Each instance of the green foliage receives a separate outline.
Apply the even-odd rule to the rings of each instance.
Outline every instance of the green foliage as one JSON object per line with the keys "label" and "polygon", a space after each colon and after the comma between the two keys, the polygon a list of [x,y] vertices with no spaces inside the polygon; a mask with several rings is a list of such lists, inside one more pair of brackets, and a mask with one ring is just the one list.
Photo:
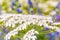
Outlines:
{"label": "green foliage", "polygon": [[15,5],[17,9],[18,5],[18,1],[17,3],[16,1],[14,7]]}
{"label": "green foliage", "polygon": [[9,32],[15,28],[12,28],[12,25],[11,27],[7,27],[7,29]]}
{"label": "green foliage", "polygon": [[37,37],[38,40],[48,40],[49,38],[48,36],[47,38],[45,33],[39,33]]}
{"label": "green foliage", "polygon": [[7,28],[9,32],[14,29],[18,27],[18,26],[21,24],[17,23],[16,22],[15,27],[12,27],[12,25],[7,27]]}
{"label": "green foliage", "polygon": [[[18,34],[15,35],[16,35],[10,38],[10,39],[15,39],[17,37],[17,38],[23,38],[23,37],[29,30],[34,29],[39,33],[37,37],[38,40],[48,40],[48,37],[46,37],[46,34],[48,34],[51,33],[53,30],[51,28],[50,30],[46,30],[43,25],[42,26],[39,26],[37,24],[34,24],[34,25],[33,24],[27,25],[26,29],[23,30],[20,30],[18,31]],[[15,38],[14,38],[15,37]]]}
{"label": "green foliage", "polygon": [[[19,30],[17,35],[18,35],[19,38],[23,38],[24,35],[30,30],[34,28],[34,25],[30,24],[31,25],[28,25],[26,29],[22,30]],[[16,35],[15,34],[15,36],[16,36]]]}
{"label": "green foliage", "polygon": [[36,14],[37,10],[37,8],[35,6],[33,9],[35,14]]}
{"label": "green foliage", "polygon": [[10,40],[15,40],[15,37],[13,36],[12,35]]}
{"label": "green foliage", "polygon": [[21,24],[17,23],[15,24],[16,26],[14,27],[17,27]]}
{"label": "green foliage", "polygon": [[50,13],[50,11],[46,11],[48,12],[44,12],[44,15],[49,15]]}
{"label": "green foliage", "polygon": [[28,7],[27,6],[23,6],[23,9],[28,11]]}
{"label": "green foliage", "polygon": [[48,5],[48,8],[51,10],[49,11],[54,10],[55,10],[55,7],[50,5]]}
{"label": "green foliage", "polygon": [[5,22],[4,24],[4,21],[0,21],[0,26],[4,26]]}
{"label": "green foliage", "polygon": [[49,0],[40,0],[41,3],[44,3],[48,1]]}
{"label": "green foliage", "polygon": [[4,10],[8,11],[8,7],[9,7],[6,1],[5,0],[2,4],[2,6],[3,10]]}
{"label": "green foliage", "polygon": [[59,24],[55,26],[59,27],[57,28],[60,28],[60,24]]}

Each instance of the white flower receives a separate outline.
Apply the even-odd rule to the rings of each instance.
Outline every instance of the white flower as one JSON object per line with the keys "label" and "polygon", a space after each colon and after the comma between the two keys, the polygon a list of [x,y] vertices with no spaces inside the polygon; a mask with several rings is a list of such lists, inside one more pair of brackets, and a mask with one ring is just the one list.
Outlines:
{"label": "white flower", "polygon": [[50,15],[56,15],[56,11],[52,11],[51,13],[50,11]]}

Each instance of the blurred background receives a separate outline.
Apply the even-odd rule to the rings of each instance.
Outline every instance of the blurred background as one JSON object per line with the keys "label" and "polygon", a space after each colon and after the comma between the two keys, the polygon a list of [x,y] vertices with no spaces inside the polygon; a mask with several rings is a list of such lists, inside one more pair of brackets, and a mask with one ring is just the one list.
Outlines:
{"label": "blurred background", "polygon": [[[34,14],[47,15],[52,15],[52,11],[54,15],[57,11],[56,9],[58,8],[56,8],[59,3],[59,0],[3,0],[1,1],[0,2],[0,10],[1,8],[0,12],[2,9],[2,14],[8,13],[7,14],[11,13],[12,15],[12,13],[15,14]],[[55,12],[55,13],[54,14],[54,12]]]}

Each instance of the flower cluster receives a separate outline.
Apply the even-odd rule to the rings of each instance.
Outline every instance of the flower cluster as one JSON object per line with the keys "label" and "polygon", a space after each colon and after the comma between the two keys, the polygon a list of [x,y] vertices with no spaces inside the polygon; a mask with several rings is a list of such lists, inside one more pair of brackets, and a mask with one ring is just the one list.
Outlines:
{"label": "flower cluster", "polygon": [[[18,37],[17,37],[17,39],[21,39],[19,37],[23,38],[25,40],[25,38],[26,38],[26,40],[28,40],[28,38],[30,39],[30,38],[34,40],[34,37],[35,39],[39,39],[40,40],[41,39],[42,40],[40,37],[44,37],[43,39],[45,39],[45,37],[43,36],[44,35],[46,36],[47,35],[49,37],[49,39],[53,40],[53,37],[59,34],[59,30],[58,30],[59,28],[57,26],[53,26],[53,20],[52,20],[52,17],[49,16],[47,17],[47,16],[39,16],[39,15],[23,15],[23,14],[13,14],[11,15],[11,14],[5,14],[5,15],[1,15],[1,20],[0,20],[0,24],[3,24],[2,26],[3,26],[3,31],[4,31],[4,33],[6,33],[6,36],[5,37],[6,40],[9,40],[10,38],[11,37],[12,39],[11,40],[14,38],[15,39],[14,36],[16,37],[15,35],[17,35]],[[34,29],[34,31],[38,31],[36,32],[37,34],[36,35],[39,35],[39,36],[36,36],[34,35],[35,32],[32,32],[32,34],[30,35],[30,32],[28,32],[29,30]],[[44,27],[43,30],[41,30],[38,28]],[[44,32],[48,34],[43,34]],[[27,36],[30,35],[31,37]],[[52,23],[52,25],[49,24]],[[52,30],[52,29],[55,29],[55,30]],[[51,33],[48,33],[48,32],[51,32]],[[52,38],[50,36],[53,36]],[[8,15],[10,15],[8,16]],[[34,25],[34,24],[36,24]],[[29,25],[31,25],[29,26]],[[19,31],[19,33],[18,32]],[[20,33],[20,32],[22,32]],[[40,34],[40,33],[42,33]],[[17,35],[17,34],[19,34]],[[32,35],[33,34],[33,36]],[[40,35],[42,35],[40,36]],[[8,37],[8,36],[10,36]],[[48,18],[49,17],[49,18]],[[32,24],[33,24],[33,25]],[[27,25],[28,25],[28,26]],[[52,30],[52,31],[51,31]],[[18,36],[19,35],[19,36]],[[12,36],[12,37],[11,36]],[[27,37],[27,38],[26,37]],[[54,39],[55,39],[55,38]]]}
{"label": "flower cluster", "polygon": [[19,4],[18,1],[19,0],[16,0],[11,2],[11,6],[12,10],[16,10],[18,13],[22,13],[21,6],[20,2]]}

